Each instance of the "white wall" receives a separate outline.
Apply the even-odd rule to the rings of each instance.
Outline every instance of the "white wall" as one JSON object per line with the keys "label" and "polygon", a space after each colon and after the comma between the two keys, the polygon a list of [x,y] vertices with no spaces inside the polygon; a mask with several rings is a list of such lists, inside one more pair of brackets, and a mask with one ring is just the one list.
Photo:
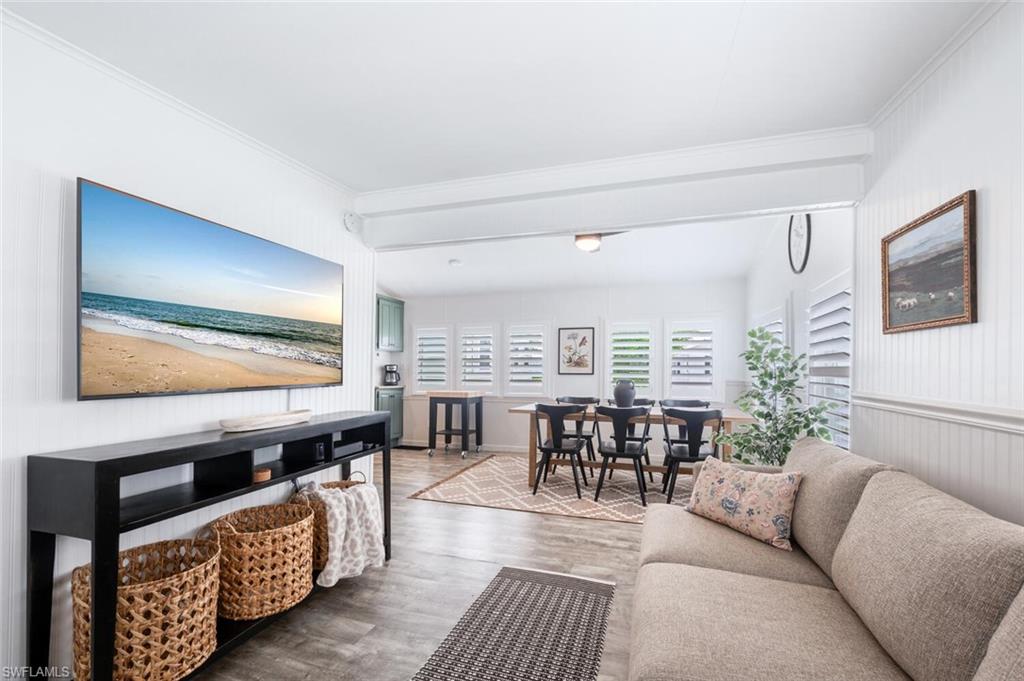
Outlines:
{"label": "white wall", "polygon": [[[890,462],[996,515],[1024,524],[1024,210],[1024,5],[1012,2],[1002,7],[876,126],[874,152],[867,165],[867,196],[857,209],[855,293],[854,450]],[[977,189],[977,226],[978,324],[886,335],[881,330],[880,238],[951,198],[971,188]]]}
{"label": "white wall", "polygon": [[[214,428],[220,418],[306,407],[318,412],[371,408],[371,343],[375,255],[345,233],[338,220],[351,203],[346,192],[268,150],[64,46],[4,15],[2,56],[3,116],[3,226],[0,244],[2,413],[0,417],[0,514],[4,550],[0,565],[0,665],[19,665],[25,662],[25,456],[34,453]],[[90,178],[345,264],[345,386],[338,387],[258,392],[86,402],[75,402],[75,176]],[[88,543],[63,537],[58,541],[52,664],[71,664],[69,570],[89,560]],[[191,536],[197,527],[228,511],[280,499],[288,492],[281,486],[129,533],[121,539],[124,547],[175,536]],[[179,471],[151,475],[146,485],[182,479]]]}
{"label": "white wall", "polygon": [[762,244],[761,255],[754,263],[747,276],[747,325],[751,328],[780,317],[789,322],[785,337],[797,354],[807,352],[808,311],[812,293],[831,283],[850,285],[853,257],[854,209],[841,209],[832,211],[812,214],[810,251],[806,267],[802,273],[796,275],[790,267],[788,256],[788,217],[780,217]]}
{"label": "white wall", "polygon": [[[495,327],[499,369],[496,394],[484,398],[484,442],[486,447],[506,451],[522,450],[527,446],[527,421],[524,416],[507,414],[510,406],[538,400],[534,397],[508,396],[501,389],[505,359],[504,340],[508,324],[539,323],[545,325],[548,362],[544,396],[571,395],[611,397],[604,353],[609,322],[649,322],[652,326],[655,357],[663,357],[663,322],[714,319],[717,331],[715,360],[717,400],[735,398],[735,387],[743,378],[744,367],[738,357],[743,348],[746,321],[745,282],[741,278],[686,284],[632,287],[622,286],[586,289],[566,289],[469,296],[406,298],[406,347],[403,376],[407,385],[404,422],[405,442],[413,445],[426,443],[428,411],[426,397],[414,394],[414,329],[418,326],[450,326],[456,339],[460,324],[487,324]],[[553,356],[559,327],[595,327],[595,372],[593,376],[558,376]],[[652,383],[653,396],[662,397],[660,384]],[[659,375],[663,362],[659,361],[654,374]],[[450,383],[450,389],[462,389],[461,385]]]}

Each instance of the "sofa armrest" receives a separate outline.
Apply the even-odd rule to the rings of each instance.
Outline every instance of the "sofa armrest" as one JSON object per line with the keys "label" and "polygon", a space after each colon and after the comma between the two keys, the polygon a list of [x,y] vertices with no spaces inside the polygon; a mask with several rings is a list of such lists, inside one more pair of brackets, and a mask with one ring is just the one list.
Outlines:
{"label": "sofa armrest", "polygon": [[[776,466],[742,464],[729,464],[734,465],[744,470],[761,473],[781,473],[783,468]],[[694,462],[692,471],[693,481],[695,482],[700,472],[702,466],[702,462]]]}

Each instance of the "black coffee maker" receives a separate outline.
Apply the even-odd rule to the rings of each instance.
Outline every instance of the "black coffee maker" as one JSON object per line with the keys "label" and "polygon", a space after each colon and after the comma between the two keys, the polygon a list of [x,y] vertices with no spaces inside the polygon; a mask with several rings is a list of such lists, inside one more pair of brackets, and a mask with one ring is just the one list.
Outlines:
{"label": "black coffee maker", "polygon": [[384,385],[390,386],[399,385],[401,378],[398,369],[398,364],[387,364],[382,368],[384,369],[383,382]]}

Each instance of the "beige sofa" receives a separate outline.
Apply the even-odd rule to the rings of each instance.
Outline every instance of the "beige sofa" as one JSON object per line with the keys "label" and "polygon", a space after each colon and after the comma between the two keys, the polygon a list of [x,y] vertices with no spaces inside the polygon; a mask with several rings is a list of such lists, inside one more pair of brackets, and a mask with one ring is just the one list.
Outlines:
{"label": "beige sofa", "polygon": [[814,439],[798,441],[783,470],[803,472],[792,524],[794,551],[784,552],[677,507],[660,504],[649,507],[643,532],[631,630],[630,681],[883,680],[889,679],[1003,681],[1024,680],[1024,528],[992,517],[897,470]]}

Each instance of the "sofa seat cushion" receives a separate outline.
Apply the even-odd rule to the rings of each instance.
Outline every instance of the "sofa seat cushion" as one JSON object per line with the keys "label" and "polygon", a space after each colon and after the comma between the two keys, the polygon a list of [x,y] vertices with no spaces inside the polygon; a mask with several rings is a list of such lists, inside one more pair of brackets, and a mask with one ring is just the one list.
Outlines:
{"label": "sofa seat cushion", "polygon": [[836,586],[888,653],[917,681],[948,681],[973,678],[994,634],[1024,583],[1024,528],[993,517],[902,472],[880,472],[871,479],[837,549],[833,563],[833,578]]}
{"label": "sofa seat cushion", "polygon": [[906,676],[886,653],[835,590],[686,565],[653,563],[641,567],[637,580],[632,618],[629,680],[636,681],[756,681],[760,680],[855,681],[907,680]]}
{"label": "sofa seat cushion", "polygon": [[817,564],[831,577],[832,562],[835,550],[869,480],[880,471],[891,470],[891,466],[849,453],[831,444],[815,438],[804,438],[795,444],[782,469],[787,472],[800,472],[802,476],[800,490],[794,505],[792,521],[792,537]]}
{"label": "sofa seat cushion", "polygon": [[681,563],[695,566],[718,569],[828,588],[833,588],[831,581],[800,548],[795,546],[792,552],[781,551],[715,522],[688,512],[679,506],[656,504],[648,507],[640,546],[640,564],[657,563]]}

